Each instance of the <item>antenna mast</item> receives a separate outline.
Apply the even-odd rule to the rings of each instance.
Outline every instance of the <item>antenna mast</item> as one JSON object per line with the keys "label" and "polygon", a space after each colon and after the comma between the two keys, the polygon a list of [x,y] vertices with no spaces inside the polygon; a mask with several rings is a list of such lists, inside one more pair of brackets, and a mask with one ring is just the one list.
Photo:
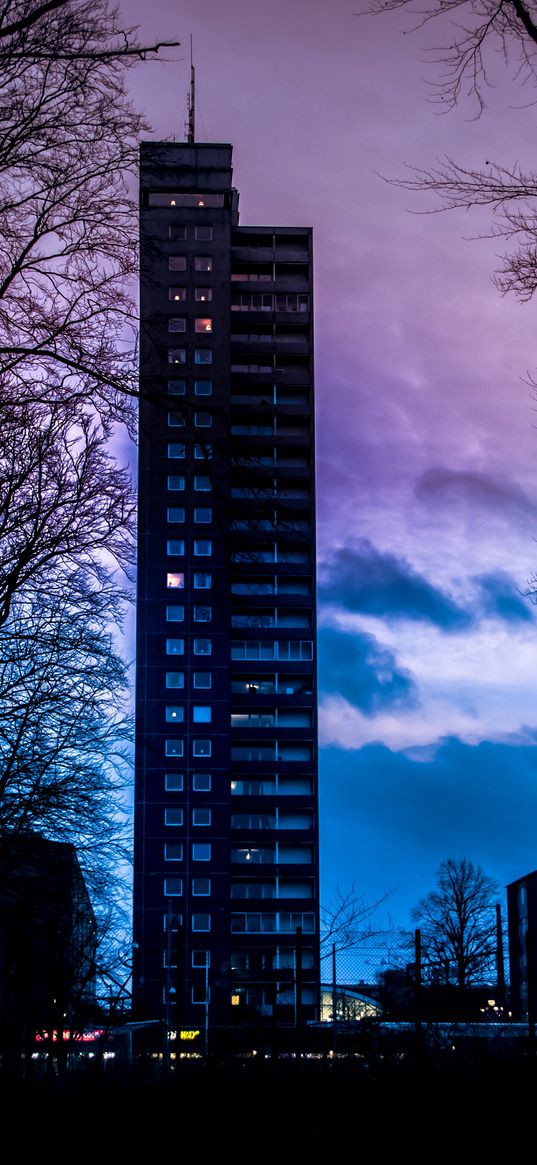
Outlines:
{"label": "antenna mast", "polygon": [[190,37],[190,87],[187,102],[187,120],[186,125],[187,137],[187,141],[190,145],[195,142],[195,69],[193,64],[192,41],[192,34]]}

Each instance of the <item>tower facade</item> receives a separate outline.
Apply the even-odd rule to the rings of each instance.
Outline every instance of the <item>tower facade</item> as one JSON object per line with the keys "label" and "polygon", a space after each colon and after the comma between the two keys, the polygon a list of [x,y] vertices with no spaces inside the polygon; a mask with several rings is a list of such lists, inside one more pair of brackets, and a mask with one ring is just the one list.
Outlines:
{"label": "tower facade", "polygon": [[142,143],[140,198],[141,245],[138,588],[137,609],[134,931],[134,1005],[139,1018],[161,1018],[173,1028],[223,1026],[236,1022],[300,1023],[318,1016],[319,974],[317,750],[312,236],[309,228],[239,227],[237,191],[233,188],[231,146],[192,143]]}

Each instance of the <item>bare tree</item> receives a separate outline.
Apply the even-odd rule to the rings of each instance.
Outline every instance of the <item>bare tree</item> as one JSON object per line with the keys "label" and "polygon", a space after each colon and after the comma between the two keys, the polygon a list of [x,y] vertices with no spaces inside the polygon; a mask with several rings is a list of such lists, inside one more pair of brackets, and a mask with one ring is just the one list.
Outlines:
{"label": "bare tree", "polygon": [[462,989],[488,978],[494,974],[497,941],[496,926],[496,904],[499,886],[481,868],[465,858],[457,860],[449,858],[442,863],[438,871],[436,889],[421,900],[411,914],[421,930],[425,971],[429,982],[455,986]]}
{"label": "bare tree", "polygon": [[321,953],[324,958],[335,948],[337,952],[352,950],[362,942],[375,937],[385,936],[386,928],[375,926],[372,920],[376,911],[389,898],[389,891],[370,904],[356,890],[355,882],[348,889],[342,891],[338,886],[333,897],[321,907]]}

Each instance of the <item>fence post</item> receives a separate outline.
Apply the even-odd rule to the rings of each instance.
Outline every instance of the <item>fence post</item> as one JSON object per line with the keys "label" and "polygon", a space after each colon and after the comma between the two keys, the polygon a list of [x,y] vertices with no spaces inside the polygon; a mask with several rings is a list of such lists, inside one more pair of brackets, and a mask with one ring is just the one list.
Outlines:
{"label": "fence post", "polygon": [[422,961],[421,930],[416,927],[415,934],[415,1030],[417,1051],[421,1053],[422,1033]]}
{"label": "fence post", "polygon": [[332,945],[332,1006],[333,1028],[333,1053],[336,1054],[337,1026],[337,977],[336,954],[336,945],[334,941]]}

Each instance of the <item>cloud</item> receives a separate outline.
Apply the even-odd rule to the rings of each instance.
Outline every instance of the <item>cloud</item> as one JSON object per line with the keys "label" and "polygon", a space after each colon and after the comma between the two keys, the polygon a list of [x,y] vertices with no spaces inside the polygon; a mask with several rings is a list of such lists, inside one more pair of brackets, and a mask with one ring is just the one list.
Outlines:
{"label": "cloud", "polygon": [[415,707],[417,703],[416,687],[409,672],[398,667],[395,656],[389,648],[384,647],[371,635],[364,633],[354,634],[346,633],[330,628],[319,631],[318,640],[319,670],[322,692],[341,694],[348,703],[358,708],[368,716],[373,715],[385,707],[403,709]]}
{"label": "cloud", "polygon": [[477,505],[492,511],[496,514],[501,510],[524,517],[537,515],[537,507],[520,487],[506,479],[501,479],[477,472],[451,470],[445,467],[433,467],[422,473],[415,484],[415,495],[418,500],[427,504],[442,502]]}
{"label": "cloud", "polygon": [[339,548],[326,565],[320,587],[320,597],[326,601],[335,603],[351,612],[367,614],[388,619],[402,619],[428,622],[448,632],[463,630],[471,626],[473,620],[470,614],[461,608],[448,596],[430,584],[425,577],[417,572],[407,560],[392,553],[379,551],[369,540],[361,539],[355,546]]}
{"label": "cloud", "polygon": [[501,571],[497,571],[477,576],[474,580],[481,590],[481,607],[483,614],[497,617],[507,622],[528,622],[533,620],[533,610],[529,599],[522,596],[515,582],[509,574]]}

